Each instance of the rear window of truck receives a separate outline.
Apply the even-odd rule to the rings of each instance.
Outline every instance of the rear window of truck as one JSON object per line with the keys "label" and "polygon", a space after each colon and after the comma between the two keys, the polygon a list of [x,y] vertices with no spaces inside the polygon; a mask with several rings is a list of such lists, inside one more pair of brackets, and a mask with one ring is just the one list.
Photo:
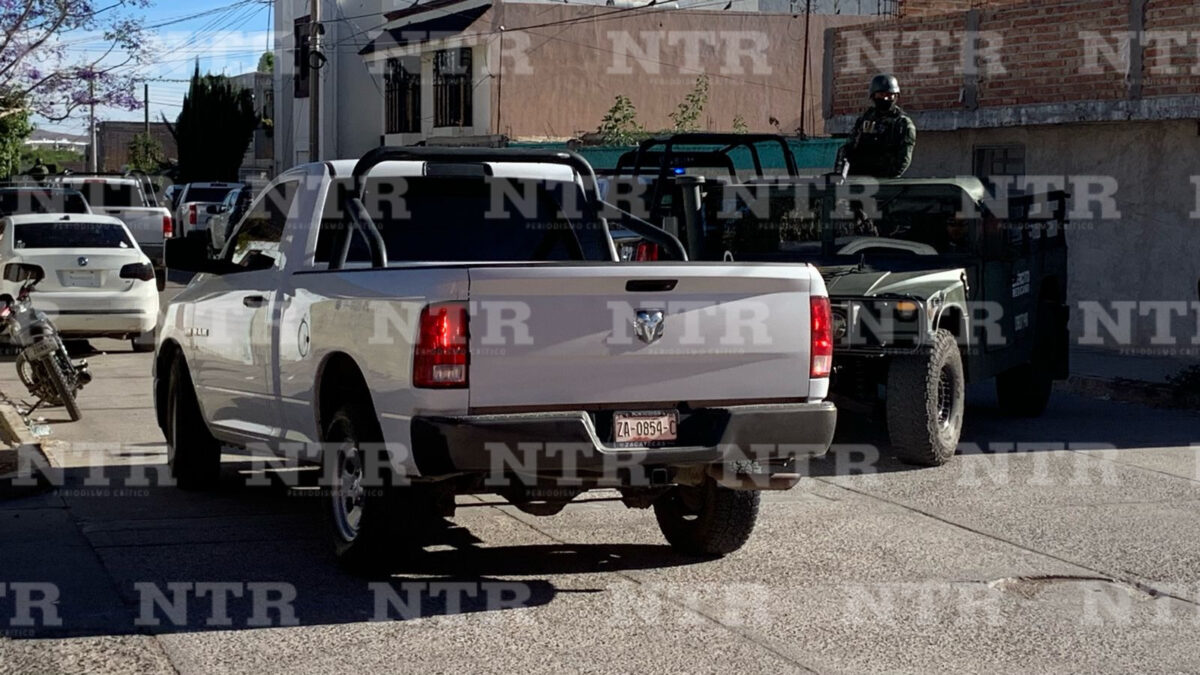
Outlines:
{"label": "rear window of truck", "polygon": [[71,186],[83,193],[88,203],[94,207],[109,208],[144,207],[147,205],[141,192],[134,183],[121,181],[85,180],[80,183],[73,183]]}
{"label": "rear window of truck", "polygon": [[45,223],[22,223],[15,226],[13,245],[15,249],[82,248],[106,248],[129,249],[134,248],[134,244],[121,226],[111,223],[71,222],[47,222]]}
{"label": "rear window of truck", "polygon": [[[365,204],[386,242],[389,262],[540,261],[610,260],[605,233],[584,215],[585,196],[576,184],[559,181],[524,180],[496,178],[420,177],[369,181]],[[342,199],[330,192],[318,237],[315,263],[328,263],[340,234],[352,226]],[[353,231],[347,262],[364,262],[370,260],[366,240]],[[340,181],[336,195],[342,197],[350,187],[349,181]]]}
{"label": "rear window of truck", "polygon": [[235,187],[188,187],[181,200],[187,203],[193,202],[210,203],[219,203],[223,202],[228,193],[235,189]]}

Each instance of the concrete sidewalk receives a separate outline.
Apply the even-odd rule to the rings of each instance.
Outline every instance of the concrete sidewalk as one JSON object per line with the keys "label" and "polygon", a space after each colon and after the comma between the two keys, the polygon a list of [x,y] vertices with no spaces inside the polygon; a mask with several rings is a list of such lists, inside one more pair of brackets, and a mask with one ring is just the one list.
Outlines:
{"label": "concrete sidewalk", "polygon": [[1192,366],[1200,366],[1200,357],[1174,356],[1151,356],[1136,354],[1123,354],[1119,351],[1075,347],[1070,352],[1070,378],[1059,386],[1071,392],[1102,399],[1139,403],[1159,407],[1200,408],[1200,387],[1185,391],[1170,383],[1170,378],[1182,373]]}

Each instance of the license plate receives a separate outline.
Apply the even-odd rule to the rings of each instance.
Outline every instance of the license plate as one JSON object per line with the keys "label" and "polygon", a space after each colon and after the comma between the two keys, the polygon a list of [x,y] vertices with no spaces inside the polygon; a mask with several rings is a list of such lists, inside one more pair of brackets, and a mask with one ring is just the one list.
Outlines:
{"label": "license plate", "polygon": [[94,288],[99,287],[99,277],[95,272],[89,271],[69,271],[65,273],[65,285],[75,287],[79,287]]}
{"label": "license plate", "polygon": [[631,411],[627,412],[615,412],[613,416],[614,443],[619,446],[646,446],[661,445],[677,440],[678,420],[679,416],[677,411]]}

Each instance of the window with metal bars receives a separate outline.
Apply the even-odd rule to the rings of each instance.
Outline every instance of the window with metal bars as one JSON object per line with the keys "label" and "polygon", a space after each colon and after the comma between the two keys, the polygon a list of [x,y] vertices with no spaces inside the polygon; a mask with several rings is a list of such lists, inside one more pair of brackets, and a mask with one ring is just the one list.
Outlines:
{"label": "window with metal bars", "polygon": [[386,125],[386,133],[419,133],[421,129],[420,111],[421,107],[421,93],[420,60],[418,56],[388,59],[385,75]]}
{"label": "window with metal bars", "polygon": [[472,125],[473,113],[472,55],[470,47],[457,49],[439,50],[434,53],[433,71],[434,127],[463,127]]}
{"label": "window with metal bars", "polygon": [[982,180],[986,185],[993,186],[997,177],[1007,180],[1012,177],[1024,175],[1026,171],[1026,159],[1025,146],[1021,144],[1009,144],[1007,145],[980,145],[974,147],[973,162],[974,175]]}

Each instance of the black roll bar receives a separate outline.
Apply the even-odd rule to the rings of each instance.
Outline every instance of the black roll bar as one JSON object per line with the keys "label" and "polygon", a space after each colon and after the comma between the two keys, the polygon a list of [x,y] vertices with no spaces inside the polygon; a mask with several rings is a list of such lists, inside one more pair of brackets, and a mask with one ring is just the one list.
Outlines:
{"label": "black roll bar", "polygon": [[[597,178],[593,167],[579,153],[563,150],[544,150],[517,148],[466,148],[426,146],[421,147],[381,146],[368,152],[359,159],[352,172],[354,191],[349,201],[348,212],[354,224],[362,230],[371,243],[372,266],[384,268],[387,264],[386,243],[364,204],[368,177],[372,169],[382,163],[394,161],[419,161],[429,163],[523,162],[556,164],[569,167],[582,178],[585,201],[596,220],[602,227],[611,246],[611,238],[606,221],[601,212],[602,206]],[[658,242],[668,246],[674,245],[680,253],[684,251],[679,241],[665,232],[667,237]]]}

